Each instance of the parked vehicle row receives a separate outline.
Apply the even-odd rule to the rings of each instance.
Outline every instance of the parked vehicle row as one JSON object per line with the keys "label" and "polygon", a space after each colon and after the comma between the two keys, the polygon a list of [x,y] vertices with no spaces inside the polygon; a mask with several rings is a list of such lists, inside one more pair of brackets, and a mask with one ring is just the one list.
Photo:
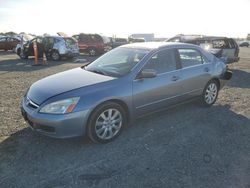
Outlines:
{"label": "parked vehicle row", "polygon": [[124,45],[114,49],[100,57],[90,64],[74,69],[53,75],[36,82],[29,88],[22,101],[22,114],[25,119],[33,130],[45,135],[53,137],[62,138],[87,135],[92,141],[103,143],[109,142],[116,138],[128,124],[137,118],[146,114],[154,112],[191,99],[198,98],[203,106],[209,106],[213,105],[217,98],[219,90],[223,87],[227,80],[231,79],[232,73],[227,68],[223,61],[196,45],[187,44],[159,42],[155,43],[146,42]]}
{"label": "parked vehicle row", "polygon": [[[240,45],[237,44],[234,39],[225,37],[218,37],[198,35],[177,35],[177,36],[167,39],[166,42],[180,42],[193,44],[201,46],[204,49],[215,55],[215,56],[219,58],[223,58],[226,63],[231,63],[239,61],[239,46],[244,46],[248,47],[250,42],[246,41],[240,43]],[[100,55],[112,49],[125,44],[132,43],[145,42],[144,38],[116,38],[108,37],[97,34],[89,34],[81,33],[77,35],[73,35],[73,37],[76,41],[80,52],[87,53],[92,56]],[[22,47],[20,43],[20,39],[12,37],[2,37],[0,40],[0,49],[6,50],[15,49],[15,52],[22,58],[26,58],[33,55],[34,53],[31,47],[27,47],[27,43],[30,43],[30,41],[26,42],[26,48],[22,52]],[[47,41],[40,42],[39,38],[42,37],[38,37],[39,49],[39,55],[41,55],[41,52],[46,51],[46,54],[54,60],[59,59],[64,56],[71,57],[77,55],[77,53],[67,50],[66,49],[67,53],[60,49],[56,49],[58,45],[51,46],[59,41],[55,39],[52,43],[51,38],[49,44],[45,44]],[[43,49],[43,45],[51,47],[48,49]],[[56,36],[42,36],[45,37],[58,37]],[[69,38],[64,35],[60,37]]]}
{"label": "parked vehicle row", "polygon": [[6,50],[4,51],[12,50],[14,51],[17,45],[18,44],[20,43],[20,39],[13,37],[8,37],[2,36],[4,37],[0,37],[0,50]]}
{"label": "parked vehicle row", "polygon": [[223,37],[203,36],[204,35],[178,35],[176,36],[168,39],[167,42],[180,42],[193,44],[201,46],[204,49],[210,52],[219,58],[224,58],[226,63],[231,63],[240,61],[239,60],[239,47],[235,40],[231,38]]}

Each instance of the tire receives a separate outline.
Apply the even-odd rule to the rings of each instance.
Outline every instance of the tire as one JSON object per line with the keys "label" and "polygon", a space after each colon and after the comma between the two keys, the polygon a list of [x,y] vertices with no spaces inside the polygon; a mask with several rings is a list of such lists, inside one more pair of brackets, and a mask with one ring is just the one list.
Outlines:
{"label": "tire", "polygon": [[28,55],[27,55],[20,50],[19,55],[20,58],[23,59],[28,59]]}
{"label": "tire", "polygon": [[107,143],[112,141],[120,135],[124,127],[126,126],[127,122],[127,118],[125,114],[126,114],[124,110],[119,104],[111,102],[107,102],[96,108],[91,115],[88,122],[87,131],[87,135],[93,142],[98,143]]}
{"label": "tire", "polygon": [[97,54],[97,50],[94,48],[89,48],[88,51],[89,55],[92,56],[96,56]]}
{"label": "tire", "polygon": [[206,107],[208,107],[212,106],[215,102],[218,96],[219,89],[219,85],[217,81],[215,80],[210,80],[206,85],[203,91],[203,93],[201,97],[201,104]]}
{"label": "tire", "polygon": [[17,55],[20,56],[21,50],[21,48],[18,48],[17,51]]}
{"label": "tire", "polygon": [[61,59],[61,57],[58,51],[54,50],[54,52],[53,50],[51,54],[51,58],[53,61],[57,61]]}

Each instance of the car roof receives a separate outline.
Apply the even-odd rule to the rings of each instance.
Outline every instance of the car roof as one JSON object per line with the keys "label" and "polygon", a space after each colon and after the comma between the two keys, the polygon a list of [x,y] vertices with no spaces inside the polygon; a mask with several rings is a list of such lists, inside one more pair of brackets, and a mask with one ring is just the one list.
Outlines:
{"label": "car roof", "polygon": [[156,49],[167,47],[192,47],[197,48],[197,45],[189,44],[185,43],[171,42],[142,42],[140,43],[134,43],[123,45],[122,47],[132,48],[145,49],[151,50]]}

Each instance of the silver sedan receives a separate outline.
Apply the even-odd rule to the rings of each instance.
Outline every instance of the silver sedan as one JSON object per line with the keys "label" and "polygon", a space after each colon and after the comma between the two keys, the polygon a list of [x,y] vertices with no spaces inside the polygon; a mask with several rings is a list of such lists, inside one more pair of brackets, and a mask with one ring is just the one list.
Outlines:
{"label": "silver sedan", "polygon": [[232,73],[228,71],[224,62],[197,46],[188,44],[158,42],[156,43],[138,43],[121,46],[107,53],[88,65],[53,75],[36,82],[29,88],[22,101],[21,111],[24,118],[33,130],[48,136],[60,138],[72,137],[85,135],[95,142],[105,143],[113,140],[119,135],[127,124],[132,122],[137,118],[153,112],[168,108],[174,105],[191,99],[198,98],[203,106],[211,106],[216,100],[220,89],[224,86],[225,82],[231,78]]}

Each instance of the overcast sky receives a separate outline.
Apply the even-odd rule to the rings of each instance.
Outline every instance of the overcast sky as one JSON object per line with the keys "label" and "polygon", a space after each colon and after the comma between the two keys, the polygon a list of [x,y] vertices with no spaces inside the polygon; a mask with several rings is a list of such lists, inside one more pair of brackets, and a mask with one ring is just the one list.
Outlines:
{"label": "overcast sky", "polygon": [[250,33],[250,0],[152,0],[69,0],[65,1],[61,0],[0,0],[0,32],[5,32],[9,31],[34,33],[39,35],[45,33],[54,34],[59,31],[64,32],[70,35],[81,32],[90,33],[100,33],[111,36],[114,35],[124,37],[134,33],[154,33],[156,37],[170,37],[177,34],[200,34],[235,37],[246,37],[247,33]]}

